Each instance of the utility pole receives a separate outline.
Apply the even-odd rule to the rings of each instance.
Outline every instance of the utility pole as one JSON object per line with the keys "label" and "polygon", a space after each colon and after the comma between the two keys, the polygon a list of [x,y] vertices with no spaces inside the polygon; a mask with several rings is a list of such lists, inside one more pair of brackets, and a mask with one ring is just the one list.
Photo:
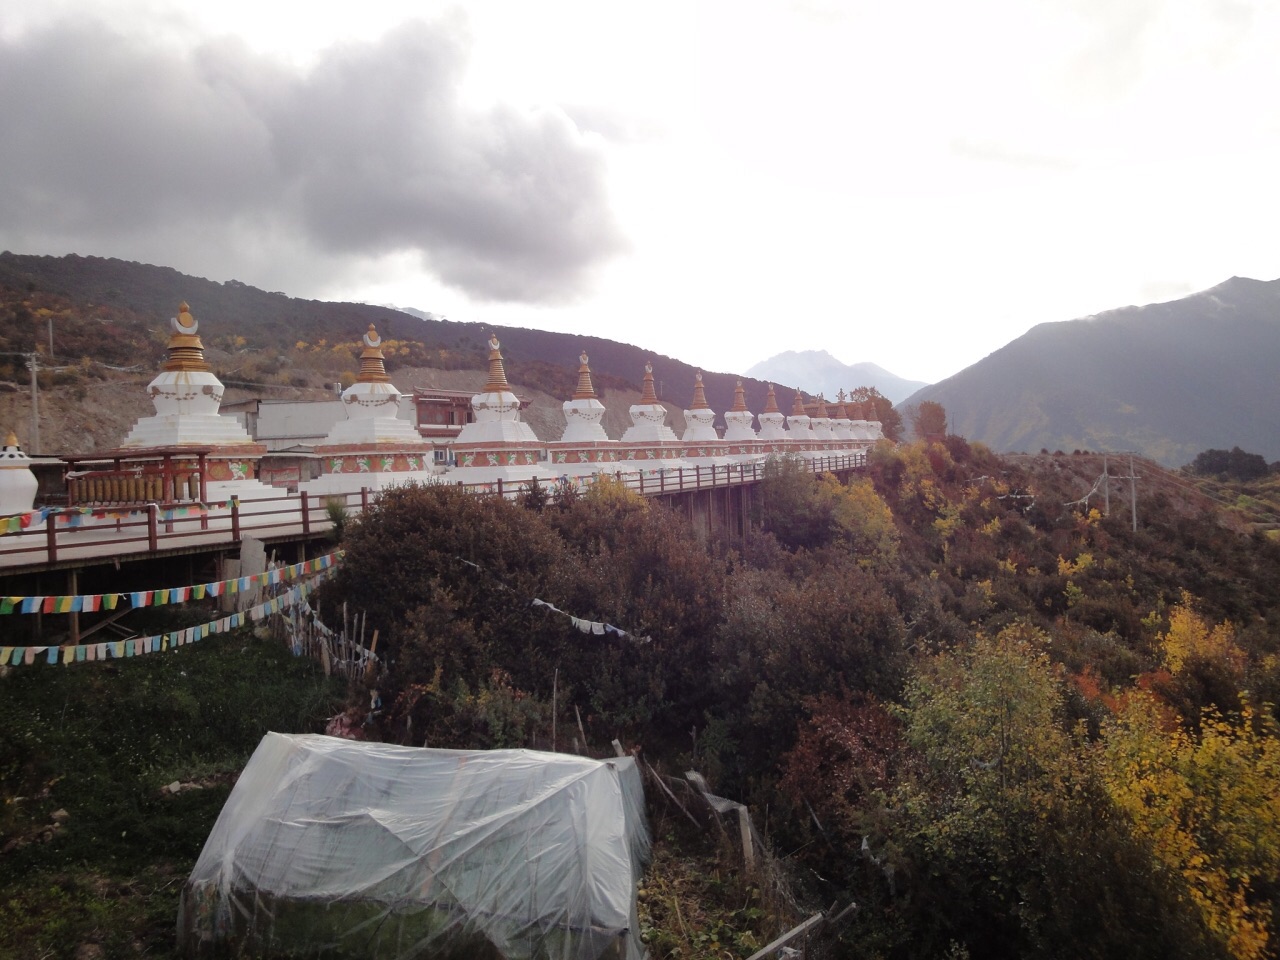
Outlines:
{"label": "utility pole", "polygon": [[38,454],[40,445],[39,436],[38,389],[37,375],[38,371],[38,361],[36,352],[28,355],[27,366],[31,373],[31,390],[32,422],[30,448],[31,454]]}
{"label": "utility pole", "polygon": [[1129,458],[1130,470],[1131,503],[1132,525],[1132,531],[1136,533],[1137,529],[1136,494],[1136,474],[1134,470],[1133,457],[1131,453]]}
{"label": "utility pole", "polygon": [[1107,455],[1104,451],[1104,473],[1103,477],[1104,499],[1104,513],[1107,518],[1110,514],[1109,493],[1109,481],[1108,460]]}

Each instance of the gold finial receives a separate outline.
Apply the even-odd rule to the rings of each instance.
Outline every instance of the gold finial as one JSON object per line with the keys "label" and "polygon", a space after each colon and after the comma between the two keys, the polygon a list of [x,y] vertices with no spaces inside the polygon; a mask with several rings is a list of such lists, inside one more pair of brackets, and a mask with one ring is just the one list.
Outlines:
{"label": "gold finial", "polygon": [[191,313],[188,305],[185,301],[180,303],[177,317],[171,319],[172,332],[168,344],[169,357],[163,369],[167,371],[209,371],[210,367],[204,358],[202,342],[198,335],[198,323]]}
{"label": "gold finial", "polygon": [[816,403],[816,417],[821,418],[829,418],[829,413],[823,394],[819,393]]}
{"label": "gold finial", "polygon": [[10,430],[7,436],[6,443],[6,447],[18,447],[18,441],[15,431]]}
{"label": "gold finial", "polygon": [[358,383],[390,382],[390,378],[385,369],[384,356],[381,350],[382,341],[377,334],[374,324],[370,323],[367,330],[362,339],[364,346],[360,359],[360,369],[356,379]]}
{"label": "gold finial", "polygon": [[744,388],[742,384],[741,380],[737,380],[735,388],[735,396],[732,411],[737,412],[744,412],[748,409],[746,405]]}
{"label": "gold finial", "polygon": [[769,382],[764,413],[780,413],[776,398],[774,385]]}
{"label": "gold finial", "polygon": [[702,373],[698,372],[695,376],[695,382],[693,399],[690,410],[710,409],[709,405],[706,399],[703,382]]}
{"label": "gold finial", "polygon": [[869,422],[880,422],[876,411],[874,400],[868,399],[864,406],[867,412],[865,419]]}
{"label": "gold finial", "polygon": [[495,334],[491,333],[488,343],[489,348],[488,363],[488,377],[482,392],[487,393],[497,393],[510,392],[510,387],[506,379],[503,358],[500,351],[500,342]]}
{"label": "gold finial", "polygon": [[573,400],[596,399],[596,394],[592,382],[587,353],[583,351],[579,356],[580,363],[577,386],[572,398]]}
{"label": "gold finial", "polygon": [[803,399],[801,394],[798,390],[794,395],[793,406],[791,412],[791,416],[798,416],[807,415]]}
{"label": "gold finial", "polygon": [[654,386],[653,368],[651,363],[646,363],[640,405],[655,405],[659,403]]}

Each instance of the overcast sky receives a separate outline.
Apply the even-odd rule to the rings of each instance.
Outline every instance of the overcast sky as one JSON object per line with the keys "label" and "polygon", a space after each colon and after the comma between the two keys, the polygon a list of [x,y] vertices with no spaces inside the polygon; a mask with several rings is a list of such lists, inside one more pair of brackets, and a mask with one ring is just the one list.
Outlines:
{"label": "overcast sky", "polygon": [[635,343],[716,370],[739,371],[782,350],[825,349],[846,363],[872,361],[905,378],[938,381],[971,364],[1041,322],[1071,319],[1122,305],[1172,299],[1238,275],[1270,280],[1280,276],[1280,4],[1242,0],[903,0],[620,4],[608,2],[329,3],[0,0],[0,247],[16,252],[116,256],[305,297],[399,304],[465,320],[587,333]]}

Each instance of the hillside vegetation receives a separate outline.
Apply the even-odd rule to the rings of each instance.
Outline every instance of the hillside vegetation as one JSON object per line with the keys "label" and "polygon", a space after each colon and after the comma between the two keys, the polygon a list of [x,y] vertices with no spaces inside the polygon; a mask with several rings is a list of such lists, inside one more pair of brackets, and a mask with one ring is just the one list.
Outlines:
{"label": "hillside vegetation", "polygon": [[[850,956],[1273,957],[1280,876],[1280,750],[1274,705],[1280,692],[1280,547],[1223,519],[1207,495],[1148,463],[1137,489],[1138,530],[1117,496],[1109,518],[1094,487],[1101,464],[1083,456],[1002,459],[951,436],[943,443],[876,448],[867,475],[846,484],[811,477],[782,460],[771,465],[757,531],[742,542],[702,545],[679,517],[607,484],[583,498],[532,496],[523,505],[467,498],[446,487],[395,491],[347,533],[347,558],[326,599],[367,607],[396,659],[381,736],[444,746],[544,743],[554,720],[571,730],[577,708],[589,745],[620,737],[662,770],[701,769],[722,794],[749,802],[811,905],[853,898],[862,908],[835,953]],[[630,635],[585,635],[534,597],[579,617],[619,626]]]}
{"label": "hillside vegetation", "polygon": [[[754,883],[650,787],[657,857],[641,889],[641,926],[654,958],[743,958],[809,912],[852,900],[860,907],[823,945],[827,957],[1275,957],[1280,864],[1280,594],[1280,547],[1184,478],[1140,463],[1135,533],[1127,504],[1114,490],[1108,517],[1097,485],[1101,459],[1081,456],[1001,458],[953,436],[940,443],[875,448],[866,474],[844,483],[771,461],[753,532],[742,540],[701,543],[682,517],[606,481],[584,496],[536,491],[519,503],[470,497],[449,486],[394,489],[345,531],[346,558],[318,602],[365,611],[391,667],[379,682],[386,710],[365,733],[392,742],[449,747],[554,747],[607,755],[615,737],[661,774],[701,770],[718,794],[747,802],[786,879],[784,892]],[[14,668],[1,681],[3,798],[0,955],[64,958],[171,956],[176,893],[243,759],[266,729],[312,730],[343,705],[359,727],[368,691],[339,692],[272,642],[243,636],[117,664]],[[582,632],[569,615],[619,629]],[[164,792],[172,780],[202,788]]]}

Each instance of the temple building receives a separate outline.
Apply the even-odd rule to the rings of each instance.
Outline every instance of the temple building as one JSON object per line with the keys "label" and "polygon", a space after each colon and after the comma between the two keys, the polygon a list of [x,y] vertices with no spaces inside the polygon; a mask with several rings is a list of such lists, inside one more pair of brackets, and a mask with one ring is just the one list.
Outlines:
{"label": "temple building", "polygon": [[300,484],[305,492],[317,494],[353,493],[365,489],[375,490],[408,482],[429,482],[432,478],[432,444],[424,439],[409,421],[399,417],[402,396],[387,374],[381,344],[374,325],[370,324],[364,336],[359,371],[355,382],[340,395],[346,417],[333,425],[328,434],[314,449],[321,462],[322,476]]}

